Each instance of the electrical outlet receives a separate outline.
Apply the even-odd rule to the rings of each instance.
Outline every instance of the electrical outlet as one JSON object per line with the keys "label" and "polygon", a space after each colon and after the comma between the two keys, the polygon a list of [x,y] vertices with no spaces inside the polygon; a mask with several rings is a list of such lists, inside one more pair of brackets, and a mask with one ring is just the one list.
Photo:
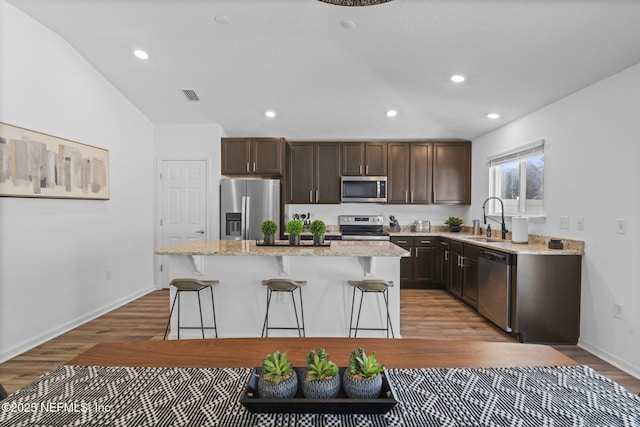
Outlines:
{"label": "electrical outlet", "polygon": [[580,230],[584,230],[584,217],[580,217],[582,216],[578,217],[577,217],[576,221],[577,225],[577,229]]}
{"label": "electrical outlet", "polygon": [[284,293],[282,292],[276,292],[276,303],[284,303]]}
{"label": "electrical outlet", "polygon": [[620,304],[614,304],[613,309],[613,315],[615,318],[622,319],[623,317],[623,306]]}
{"label": "electrical outlet", "polygon": [[569,217],[567,216],[560,216],[559,219],[559,228],[562,229],[568,229],[569,227]]}
{"label": "electrical outlet", "polygon": [[616,232],[619,234],[626,234],[626,219],[622,218],[618,218],[616,221]]}

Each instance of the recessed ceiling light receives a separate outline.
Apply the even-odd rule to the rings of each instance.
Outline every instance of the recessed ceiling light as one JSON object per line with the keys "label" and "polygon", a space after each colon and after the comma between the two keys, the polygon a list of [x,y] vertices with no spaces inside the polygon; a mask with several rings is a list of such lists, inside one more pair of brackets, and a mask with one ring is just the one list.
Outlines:
{"label": "recessed ceiling light", "polygon": [[354,29],[356,26],[355,22],[350,20],[342,20],[340,23],[341,26],[346,29]]}
{"label": "recessed ceiling light", "polygon": [[265,116],[269,118],[274,118],[276,115],[275,111],[269,110],[265,112]]}
{"label": "recessed ceiling light", "polygon": [[139,49],[135,49],[137,50],[134,50],[134,55],[138,58],[142,60],[145,60],[149,58],[149,56],[147,52],[143,50]]}
{"label": "recessed ceiling light", "polygon": [[460,83],[465,81],[465,77],[461,75],[452,75],[450,80],[456,83]]}
{"label": "recessed ceiling light", "polygon": [[387,117],[394,117],[396,116],[398,112],[395,110],[388,110],[386,113]]}
{"label": "recessed ceiling light", "polygon": [[220,15],[219,15],[214,17],[215,22],[216,22],[219,24],[227,24],[231,22],[231,20],[228,16]]}
{"label": "recessed ceiling light", "polygon": [[500,118],[500,114],[496,113],[489,113],[485,116],[490,119],[496,119]]}

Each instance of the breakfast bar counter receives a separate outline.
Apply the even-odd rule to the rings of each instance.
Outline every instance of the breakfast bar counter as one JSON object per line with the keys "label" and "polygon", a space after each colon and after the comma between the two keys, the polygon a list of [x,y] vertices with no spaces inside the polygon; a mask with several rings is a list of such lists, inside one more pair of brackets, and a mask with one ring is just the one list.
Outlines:
{"label": "breakfast bar counter", "polygon": [[189,255],[222,256],[335,256],[368,257],[397,257],[410,256],[407,251],[387,241],[344,241],[340,240],[326,241],[325,245],[313,245],[311,241],[302,241],[300,245],[290,246],[284,241],[276,241],[276,245],[270,246],[251,240],[203,240],[190,242],[154,251],[158,255]]}
{"label": "breakfast bar counter", "polygon": [[[306,336],[314,337],[348,337],[353,290],[347,280],[377,279],[394,282],[394,286],[389,289],[389,312],[395,336],[400,336],[400,291],[399,286],[401,257],[409,256],[409,252],[387,241],[330,241],[324,246],[314,246],[305,240],[301,246],[289,246],[281,240],[274,246],[263,246],[252,240],[207,240],[191,242],[158,250],[155,254],[168,256],[169,278],[191,278],[220,281],[213,288],[219,337],[260,337],[266,309],[267,290],[261,283],[264,279],[283,278],[307,282],[302,291]],[[380,328],[385,326],[386,310],[382,294],[365,295],[360,323],[362,328]],[[295,319],[290,297],[280,293],[272,300],[269,316],[271,325],[295,326]],[[181,326],[200,326],[197,297],[194,292],[182,295]],[[201,302],[205,326],[212,326],[213,320],[210,297],[204,293]],[[386,336],[385,332],[361,330],[357,336],[381,337]],[[199,329],[181,330],[181,337],[202,337]],[[297,331],[271,331],[279,336],[297,336]],[[174,313],[170,338],[176,338],[177,319]],[[173,301],[175,289],[171,289],[171,301]],[[212,331],[207,331],[207,337],[212,336]]]}

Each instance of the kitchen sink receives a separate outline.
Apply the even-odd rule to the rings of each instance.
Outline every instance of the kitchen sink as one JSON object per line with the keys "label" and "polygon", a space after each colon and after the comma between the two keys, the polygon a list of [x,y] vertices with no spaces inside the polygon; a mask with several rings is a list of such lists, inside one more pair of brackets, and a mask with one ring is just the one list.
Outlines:
{"label": "kitchen sink", "polygon": [[483,237],[467,237],[468,240],[470,240],[482,242],[492,242],[493,240],[489,238]]}

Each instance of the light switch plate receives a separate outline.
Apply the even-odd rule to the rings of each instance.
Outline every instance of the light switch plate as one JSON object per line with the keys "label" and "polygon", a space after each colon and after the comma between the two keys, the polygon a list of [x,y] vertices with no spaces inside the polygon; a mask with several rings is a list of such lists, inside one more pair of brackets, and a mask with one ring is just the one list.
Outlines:
{"label": "light switch plate", "polygon": [[559,228],[562,229],[568,229],[569,227],[569,217],[567,216],[560,216],[559,219]]}
{"label": "light switch plate", "polygon": [[626,234],[626,219],[622,218],[618,218],[616,221],[616,232],[619,234]]}

